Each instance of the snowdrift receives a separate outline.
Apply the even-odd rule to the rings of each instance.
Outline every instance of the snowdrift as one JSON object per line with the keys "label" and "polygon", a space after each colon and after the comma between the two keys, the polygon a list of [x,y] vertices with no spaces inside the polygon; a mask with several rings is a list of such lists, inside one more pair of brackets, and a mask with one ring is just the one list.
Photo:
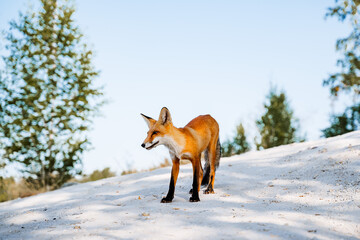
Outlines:
{"label": "snowdrift", "polygon": [[201,201],[197,203],[188,202],[192,179],[191,165],[183,165],[180,172],[173,203],[161,204],[160,200],[167,193],[170,176],[170,168],[159,169],[154,171],[111,178],[89,183],[81,184],[27,198],[14,200],[0,204],[0,239],[330,239],[360,239],[360,131],[336,137],[309,142],[293,144],[221,159],[220,166],[216,174],[215,187],[215,194],[209,195],[200,194]]}

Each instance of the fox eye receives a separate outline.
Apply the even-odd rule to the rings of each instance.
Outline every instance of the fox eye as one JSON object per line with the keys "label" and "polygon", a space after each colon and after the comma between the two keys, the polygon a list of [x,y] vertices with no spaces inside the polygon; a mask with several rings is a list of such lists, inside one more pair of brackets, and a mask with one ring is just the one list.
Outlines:
{"label": "fox eye", "polygon": [[158,131],[155,131],[151,134],[154,135],[155,135],[159,133]]}

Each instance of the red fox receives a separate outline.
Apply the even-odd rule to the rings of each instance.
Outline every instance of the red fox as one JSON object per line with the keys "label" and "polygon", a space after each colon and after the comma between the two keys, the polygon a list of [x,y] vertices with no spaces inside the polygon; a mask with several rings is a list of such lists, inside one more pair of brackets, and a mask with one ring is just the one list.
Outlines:
{"label": "red fox", "polygon": [[[199,197],[200,185],[208,185],[204,192],[205,194],[214,193],[215,170],[219,165],[221,150],[219,139],[219,126],[215,119],[208,115],[202,115],[197,117],[192,120],[183,128],[178,128],[173,125],[169,110],[165,106],[161,110],[159,118],[157,121],[143,114],[141,114],[149,128],[146,139],[141,145],[145,149],[149,150],[160,145],[164,145],[168,148],[173,163],[168,193],[166,197],[162,198],[161,203],[171,203],[174,197],[175,187],[179,171],[180,160],[186,159],[191,161],[193,169],[193,183],[191,193],[190,202],[196,202],[200,201]],[[201,153],[204,152],[205,160],[205,175],[203,172],[201,161]]]}

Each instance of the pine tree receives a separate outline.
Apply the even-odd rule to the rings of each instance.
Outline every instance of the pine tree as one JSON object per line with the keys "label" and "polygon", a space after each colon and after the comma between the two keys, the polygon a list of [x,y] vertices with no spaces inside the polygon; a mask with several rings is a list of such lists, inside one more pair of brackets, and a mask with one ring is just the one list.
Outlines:
{"label": "pine tree", "polygon": [[360,129],[359,123],[360,105],[359,101],[360,93],[360,78],[358,73],[360,70],[360,17],[359,10],[360,2],[353,0],[341,0],[336,2],[336,6],[329,8],[328,12],[325,16],[336,17],[343,22],[347,21],[352,25],[352,30],[348,36],[337,40],[336,47],[336,51],[343,53],[343,58],[338,60],[338,64],[342,70],[338,73],[332,74],[329,78],[323,81],[323,86],[329,86],[331,95],[337,97],[342,92],[353,95],[354,102],[353,106],[347,107],[343,114],[335,114],[330,117],[330,127],[322,130],[324,137],[330,137],[340,135],[355,130]]}
{"label": "pine tree", "polygon": [[82,164],[81,160],[82,154],[90,146],[86,134],[91,124],[92,118],[99,108],[102,102],[102,93],[100,88],[95,87],[93,81],[98,74],[92,63],[92,52],[82,40],[83,36],[78,27],[74,22],[74,7],[70,5],[68,1],[42,0],[40,10],[36,12],[30,10],[25,14],[20,14],[19,21],[10,21],[10,29],[6,34],[8,55],[3,57],[6,69],[0,80],[0,136],[3,152],[2,158],[9,162],[20,162],[24,167],[24,172],[29,176],[28,180],[47,189],[56,188],[73,176],[80,173]]}
{"label": "pine tree", "polygon": [[323,136],[327,138],[343,134],[360,129],[360,104],[359,104],[347,108],[343,114],[335,115],[331,116],[330,123],[331,121],[331,126],[322,130],[323,134]]}
{"label": "pine tree", "polygon": [[234,152],[233,148],[234,150],[234,143],[232,141],[228,140],[224,141],[221,145],[221,156],[224,157],[228,157],[234,155],[233,152]]}
{"label": "pine tree", "polygon": [[245,133],[245,130],[242,123],[240,123],[236,128],[236,135],[234,139],[234,152],[235,154],[239,154],[244,153],[250,150],[250,147],[248,142],[247,141]]}
{"label": "pine tree", "polygon": [[239,154],[244,153],[250,150],[250,148],[249,144],[246,139],[245,130],[242,123],[240,123],[236,128],[236,134],[232,140],[228,140],[223,143],[222,146],[222,156],[226,157]]}
{"label": "pine tree", "polygon": [[296,132],[298,127],[298,122],[293,116],[293,112],[290,108],[288,103],[284,92],[277,93],[276,89],[272,87],[268,96],[269,103],[264,103],[265,113],[260,119],[255,122],[259,130],[261,136],[261,140],[258,144],[255,139],[255,143],[258,149],[265,149],[286,144],[289,144],[301,140],[296,136]]}
{"label": "pine tree", "polygon": [[341,68],[341,72],[333,74],[326,80],[323,81],[324,86],[330,86],[331,94],[337,96],[339,92],[343,91],[346,92],[352,92],[359,97],[360,91],[360,77],[358,73],[360,69],[360,16],[359,11],[360,1],[354,0],[342,0],[336,1],[337,5],[329,9],[329,10],[326,16],[337,17],[340,21],[344,21],[348,20],[352,26],[352,31],[348,36],[337,40],[336,47],[337,51],[344,53],[344,58],[338,60],[338,64]]}

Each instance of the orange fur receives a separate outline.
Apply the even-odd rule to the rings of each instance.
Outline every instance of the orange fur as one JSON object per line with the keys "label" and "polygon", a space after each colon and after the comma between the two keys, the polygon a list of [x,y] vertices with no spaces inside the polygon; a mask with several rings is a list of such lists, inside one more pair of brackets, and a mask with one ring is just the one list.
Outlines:
{"label": "orange fur", "polygon": [[167,108],[163,108],[157,121],[142,114],[149,128],[147,136],[142,145],[145,148],[149,150],[159,145],[164,145],[168,147],[173,163],[173,167],[168,196],[161,201],[164,202],[171,202],[173,197],[179,168],[178,164],[179,160],[187,159],[192,162],[194,178],[193,183],[193,188],[196,188],[196,191],[192,191],[192,196],[189,201],[199,201],[198,193],[200,189],[200,185],[203,174],[201,163],[201,153],[204,151],[208,151],[210,164],[210,180],[205,193],[214,193],[213,189],[215,176],[215,168],[216,154],[219,135],[219,126],[215,119],[208,115],[202,115],[197,117],[192,120],[183,128],[178,128],[173,125],[172,122],[169,110]]}

